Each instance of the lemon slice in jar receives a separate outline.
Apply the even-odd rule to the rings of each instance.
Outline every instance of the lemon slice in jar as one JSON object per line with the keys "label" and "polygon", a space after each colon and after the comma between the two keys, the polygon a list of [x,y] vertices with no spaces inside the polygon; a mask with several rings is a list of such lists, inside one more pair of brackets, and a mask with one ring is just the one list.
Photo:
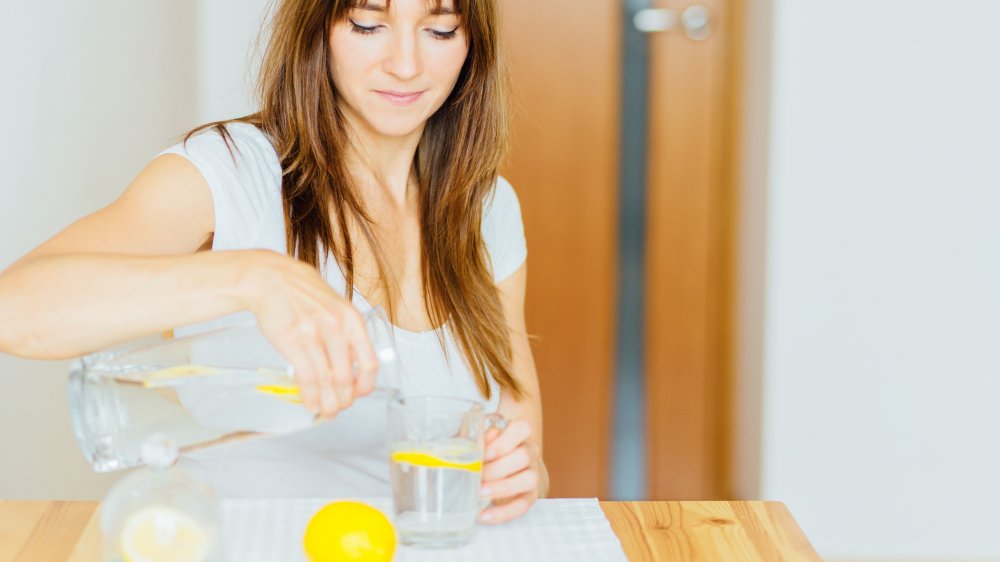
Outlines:
{"label": "lemon slice in jar", "polygon": [[121,533],[120,550],[124,562],[205,562],[209,549],[209,535],[200,524],[188,515],[171,507],[163,506],[151,506],[139,510],[127,517]]}

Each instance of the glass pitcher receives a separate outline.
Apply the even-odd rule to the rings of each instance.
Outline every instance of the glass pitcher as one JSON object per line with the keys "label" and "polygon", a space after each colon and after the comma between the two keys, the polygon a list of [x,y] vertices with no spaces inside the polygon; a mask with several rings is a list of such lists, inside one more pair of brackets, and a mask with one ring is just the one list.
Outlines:
{"label": "glass pitcher", "polygon": [[[95,471],[106,472],[142,465],[141,446],[150,435],[161,434],[176,442],[181,454],[210,446],[261,435],[274,435],[305,429],[317,423],[317,416],[302,406],[292,367],[271,345],[254,324],[246,324],[179,338],[149,338],[82,357],[72,363],[69,379],[69,403],[71,419],[79,447]],[[365,325],[379,362],[375,394],[394,394],[399,387],[396,350],[389,321],[378,307],[364,315]]]}

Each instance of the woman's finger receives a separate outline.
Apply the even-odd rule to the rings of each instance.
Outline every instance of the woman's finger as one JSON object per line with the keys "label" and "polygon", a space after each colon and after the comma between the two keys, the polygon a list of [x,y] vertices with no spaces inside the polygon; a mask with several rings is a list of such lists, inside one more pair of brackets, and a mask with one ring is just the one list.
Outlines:
{"label": "woman's finger", "polygon": [[348,347],[342,327],[344,321],[338,320],[336,324],[327,328],[321,336],[323,340],[326,354],[331,364],[330,379],[330,390],[335,393],[340,408],[347,408],[353,401],[353,376],[351,369]]}
{"label": "woman's finger", "polygon": [[484,483],[480,490],[481,497],[492,499],[501,499],[510,498],[524,493],[537,492],[539,481],[538,471],[529,468],[511,476],[497,480]]}
{"label": "woman's finger", "polygon": [[374,389],[378,370],[378,361],[363,320],[360,314],[353,314],[351,318],[351,328],[348,334],[348,340],[353,360],[357,367],[354,380],[354,396],[363,396],[368,394]]}
{"label": "woman's finger", "polygon": [[[341,402],[334,392],[332,373],[328,358],[322,346],[314,341],[303,341],[300,345],[304,349],[304,353],[308,358],[315,376],[311,385],[318,396],[319,408],[319,414],[324,417],[333,416],[341,406]],[[300,382],[300,390],[307,385]]]}
{"label": "woman's finger", "polygon": [[527,446],[521,445],[511,452],[499,458],[484,464],[482,472],[482,478],[485,483],[501,479],[520,472],[531,465],[531,456]]}
{"label": "woman's finger", "polygon": [[479,518],[480,522],[487,524],[498,524],[506,522],[521,516],[529,510],[535,499],[534,493],[526,493],[505,503],[498,505],[494,505],[488,508],[481,513]]}
{"label": "woman's finger", "polygon": [[501,457],[509,453],[526,441],[531,434],[531,426],[524,420],[520,419],[516,419],[509,422],[508,427],[492,440],[487,439],[485,454],[485,458],[487,461]]}
{"label": "woman's finger", "polygon": [[319,393],[318,374],[304,348],[300,345],[283,346],[282,353],[292,365],[295,371],[295,378],[299,388],[299,392],[302,404],[307,410],[313,413],[319,413],[321,404]]}
{"label": "woman's finger", "polygon": [[[491,425],[485,432],[483,435],[483,443],[488,444],[494,441],[501,434],[502,430],[495,426]],[[484,457],[486,454],[493,455],[489,450],[485,450]],[[491,455],[490,458],[494,458]]]}

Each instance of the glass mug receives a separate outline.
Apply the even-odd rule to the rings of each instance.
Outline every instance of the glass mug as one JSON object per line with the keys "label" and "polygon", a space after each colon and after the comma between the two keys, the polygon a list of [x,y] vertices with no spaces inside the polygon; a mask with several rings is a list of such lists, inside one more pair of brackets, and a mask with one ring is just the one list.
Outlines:
{"label": "glass mug", "polygon": [[[319,422],[316,415],[303,408],[292,368],[262,335],[255,324],[231,327],[179,338],[149,338],[82,357],[72,363],[69,379],[69,407],[73,428],[80,450],[96,472],[104,472],[142,465],[142,444],[152,435],[163,435],[177,443],[181,453],[260,435],[280,434],[305,429]],[[366,328],[379,362],[375,393],[387,398],[399,389],[396,352],[391,326],[380,307],[363,315]]]}
{"label": "glass mug", "polygon": [[486,414],[482,404],[466,399],[435,396],[397,396],[388,403],[388,437],[392,494],[396,529],[402,544],[436,548],[447,548],[460,546],[472,541],[478,515],[488,503],[479,497],[484,448],[484,434],[491,426],[503,430],[507,421],[498,414]]}

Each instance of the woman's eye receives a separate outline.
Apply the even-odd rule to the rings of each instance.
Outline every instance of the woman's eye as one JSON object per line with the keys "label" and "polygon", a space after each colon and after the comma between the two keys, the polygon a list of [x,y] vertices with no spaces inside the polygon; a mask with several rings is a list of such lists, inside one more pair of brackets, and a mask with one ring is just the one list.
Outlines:
{"label": "woman's eye", "polygon": [[446,40],[453,39],[457,34],[458,27],[457,27],[449,31],[443,31],[432,29],[430,31],[432,37],[436,39],[442,40]]}
{"label": "woman's eye", "polygon": [[368,26],[364,26],[357,23],[350,19],[349,21],[352,27],[353,32],[365,35],[375,33],[379,26],[380,25]]}

